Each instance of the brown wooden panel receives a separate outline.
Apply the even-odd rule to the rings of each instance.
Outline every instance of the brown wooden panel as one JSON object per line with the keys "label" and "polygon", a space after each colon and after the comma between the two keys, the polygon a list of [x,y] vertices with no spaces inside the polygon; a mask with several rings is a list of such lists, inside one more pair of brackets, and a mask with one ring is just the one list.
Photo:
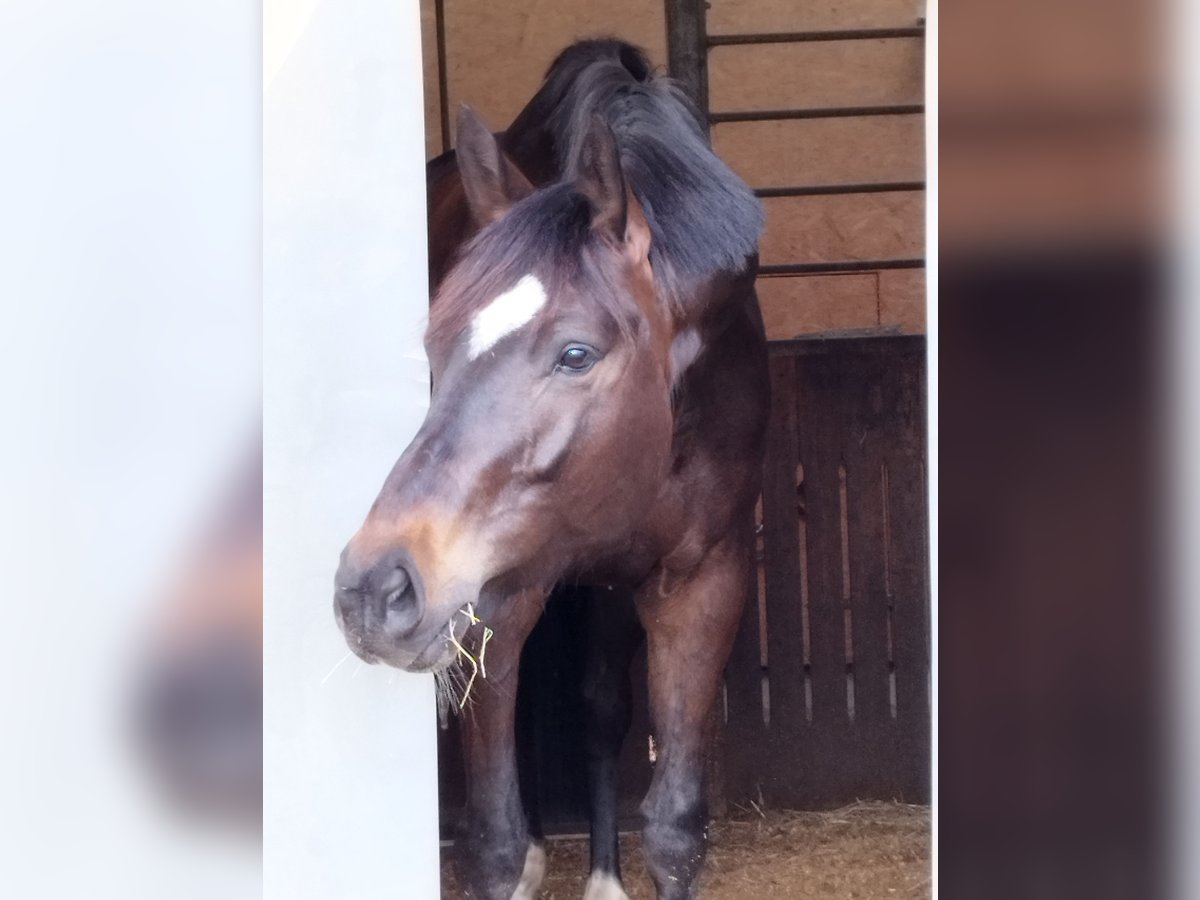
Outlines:
{"label": "brown wooden panel", "polygon": [[[927,800],[929,747],[927,621],[922,605],[899,601],[894,616],[894,655],[910,676],[893,718],[889,673],[889,597],[925,584],[924,481],[907,464],[923,459],[923,341],[903,338],[802,341],[772,346],[773,387],[779,392],[785,357],[795,360],[795,416],[774,406],[764,505],[780,517],[793,490],[778,459],[787,452],[789,420],[794,418],[799,433],[798,455],[804,466],[803,512],[807,533],[813,704],[811,724],[805,721],[803,703],[780,701],[778,657],[787,653],[788,641],[775,628],[800,610],[778,613],[775,605],[788,596],[786,587],[768,594],[772,708],[771,725],[743,741],[731,716],[726,755],[731,804],[762,798],[777,807],[812,808],[835,806],[861,798]],[[796,567],[790,548],[775,540],[768,525],[766,548],[769,586],[782,582]],[[844,613],[851,610],[855,718],[848,715]],[[838,465],[845,464],[845,537]],[[748,652],[730,664],[730,679],[745,677],[731,670],[737,664],[758,662]],[[849,597],[843,582],[843,538],[848,551]],[[752,638],[758,617],[747,614],[742,634]],[[793,647],[792,660],[802,657],[802,647]],[[883,466],[888,468],[886,504]]]}
{"label": "brown wooden panel", "polygon": [[879,324],[877,273],[856,273],[844,275],[801,276],[760,279],[756,287],[769,340],[782,340],[813,333],[842,329],[872,328]]}
{"label": "brown wooden panel", "polygon": [[715,150],[743,179],[756,188],[776,186],[813,185],[922,180],[924,176],[924,116],[904,115],[719,124],[712,129]]}
{"label": "brown wooden panel", "polygon": [[846,382],[847,406],[847,439],[844,446],[848,500],[848,540],[851,608],[852,612],[855,729],[890,724],[888,648],[888,606],[885,539],[884,470],[888,447],[888,417],[884,405],[884,386],[887,376],[885,358],[868,352],[855,359]]}
{"label": "brown wooden panel", "polygon": [[814,729],[840,729],[847,721],[845,682],[841,547],[841,507],[838,474],[842,453],[844,418],[837,377],[820,358],[804,356],[797,359],[797,412],[800,458],[804,470],[803,507],[808,536],[812,701]]}
{"label": "brown wooden panel", "polygon": [[[799,521],[796,470],[798,458],[796,411],[796,374],[794,357],[776,356],[771,361],[772,408],[764,466],[763,501],[764,546],[766,586],[766,615],[771,731],[786,744],[797,738],[806,719],[805,707],[800,555],[797,540]],[[786,765],[786,759],[778,759],[777,765]]]}
{"label": "brown wooden panel", "polygon": [[924,334],[926,330],[926,291],[925,272],[921,270],[885,270],[877,273],[879,304],[879,324],[883,327],[893,327],[905,334]]}
{"label": "brown wooden panel", "polygon": [[439,72],[436,36],[436,12],[434,0],[420,0],[421,33],[423,69],[424,113],[426,151],[427,159],[431,159],[441,154],[446,148],[442,147]]}
{"label": "brown wooden panel", "polygon": [[576,39],[614,33],[644,48],[655,64],[666,65],[665,5],[637,0],[590,0],[586,3],[499,3],[492,0],[450,0],[446,5],[449,110],[454,111],[462,101],[472,104],[495,130],[507,126],[540,85],[543,74],[558,53]]}
{"label": "brown wooden panel", "polygon": [[707,27],[709,34],[757,33],[825,29],[908,26],[915,24],[922,5],[914,0],[866,0],[802,2],[795,0],[708,0]]}
{"label": "brown wooden panel", "polygon": [[929,781],[928,759],[930,714],[927,516],[924,439],[925,419],[923,358],[916,358],[898,374],[892,399],[894,444],[889,459],[889,502],[892,542],[889,553],[893,591],[893,635],[898,721],[903,724],[898,737],[903,796],[907,799],[927,797]]}
{"label": "brown wooden panel", "polygon": [[924,193],[914,191],[768,199],[764,201],[767,218],[766,230],[760,245],[760,257],[763,264],[868,259],[874,260],[921,257],[924,252]]}
{"label": "brown wooden panel", "polygon": [[880,39],[713,47],[709,57],[709,107],[712,112],[912,104],[923,103],[923,74],[924,40],[915,38]]}

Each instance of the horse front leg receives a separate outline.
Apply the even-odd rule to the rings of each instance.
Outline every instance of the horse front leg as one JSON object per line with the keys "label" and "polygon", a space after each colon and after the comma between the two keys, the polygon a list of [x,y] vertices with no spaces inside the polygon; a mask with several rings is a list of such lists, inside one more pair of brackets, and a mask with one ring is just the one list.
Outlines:
{"label": "horse front leg", "polygon": [[[463,896],[472,900],[534,900],[545,872],[545,853],[540,844],[530,840],[520,794],[515,736],[515,710],[521,649],[543,607],[544,595],[524,595],[508,599],[496,621],[488,623],[495,632],[484,653],[487,678],[477,677],[461,714],[468,803],[460,826],[457,857]],[[477,653],[478,639],[469,647]]]}
{"label": "horse front leg", "polygon": [[587,599],[587,647],[583,691],[587,728],[586,736],[590,806],[590,871],[583,900],[629,900],[622,886],[619,855],[618,816],[618,764],[620,751],[630,725],[632,701],[631,662],[641,644],[642,634],[631,596],[625,591],[593,589]]}
{"label": "horse front leg", "polygon": [[712,549],[698,566],[685,575],[659,574],[638,591],[638,611],[647,634],[649,702],[658,757],[650,789],[642,806],[645,821],[643,845],[647,866],[656,887],[659,900],[688,900],[695,896],[706,851],[707,831],[707,807],[705,789],[708,723],[745,601],[750,548],[744,541],[732,536]]}

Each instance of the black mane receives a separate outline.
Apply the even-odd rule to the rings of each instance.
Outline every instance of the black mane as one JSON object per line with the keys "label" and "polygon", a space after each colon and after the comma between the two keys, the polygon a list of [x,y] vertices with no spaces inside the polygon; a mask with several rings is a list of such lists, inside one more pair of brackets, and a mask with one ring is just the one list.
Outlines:
{"label": "black mane", "polygon": [[[706,278],[718,271],[739,271],[756,251],[763,224],[762,207],[750,188],[712,152],[691,102],[671,79],[655,74],[643,50],[616,39],[582,40],[566,48],[550,66],[542,87],[506,132],[504,147],[524,168],[534,156],[555,160],[555,176],[571,177],[581,141],[594,114],[600,113],[610,125],[620,147],[624,174],[645,212],[652,232],[652,263],[661,275],[676,274],[689,280]],[[528,172],[537,181],[550,180],[550,173]]]}
{"label": "black mane", "polygon": [[[585,40],[565,48],[549,69],[542,87],[500,139],[501,145],[539,189],[512,207],[502,218],[476,235],[465,248],[431,310],[430,335],[434,340],[452,336],[462,328],[477,305],[507,289],[528,272],[536,272],[548,286],[584,276],[594,280],[608,277],[590,253],[590,208],[588,199],[574,188],[574,170],[581,143],[596,113],[610,125],[620,150],[623,174],[641,205],[651,231],[651,264],[663,294],[674,304],[686,305],[689,288],[723,271],[741,272],[755,253],[763,225],[762,207],[750,188],[711,151],[690,101],[670,79],[654,74],[643,51],[618,39]],[[427,170],[432,181],[453,169],[453,152],[432,160]],[[620,328],[627,324],[618,302],[608,310]],[[618,291],[599,292],[606,299]]]}

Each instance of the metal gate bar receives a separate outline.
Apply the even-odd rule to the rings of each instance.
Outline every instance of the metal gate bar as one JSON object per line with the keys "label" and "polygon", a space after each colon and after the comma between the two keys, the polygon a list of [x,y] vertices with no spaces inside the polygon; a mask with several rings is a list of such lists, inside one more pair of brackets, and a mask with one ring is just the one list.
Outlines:
{"label": "metal gate bar", "polygon": [[910,259],[864,260],[759,265],[758,277],[784,277],[796,275],[906,269],[919,269],[925,266],[924,258]]}
{"label": "metal gate bar", "polygon": [[[714,47],[900,38],[925,38],[924,19],[912,26],[722,35],[708,35],[706,28],[706,0],[666,0],[666,18],[668,33],[668,67],[671,74],[684,88],[696,104],[706,131],[718,124],[876,116],[919,115],[925,112],[924,104],[901,104],[845,107],[711,112],[708,100],[708,54]],[[891,260],[850,260],[760,265],[759,276],[774,277],[890,269],[916,269],[925,267],[925,259],[895,259]],[[755,192],[760,198],[779,198],[925,190],[924,181],[834,185],[788,186],[758,188]]]}
{"label": "metal gate bar", "polygon": [[923,25],[904,27],[805,31],[801,32],[713,35],[706,36],[706,40],[708,47],[751,45],[783,43],[797,43],[873,39],[922,38],[926,35]]}
{"label": "metal gate bar", "polygon": [[761,199],[813,196],[893,192],[912,192],[925,190],[926,185],[924,181],[909,181],[907,182],[876,182],[864,183],[760,188],[755,190],[755,194]]}
{"label": "metal gate bar", "polygon": [[924,104],[896,104],[888,105],[749,111],[738,111],[714,113],[707,113],[707,118],[710,125],[732,123],[766,121],[801,120],[856,117],[923,114],[925,109]]}

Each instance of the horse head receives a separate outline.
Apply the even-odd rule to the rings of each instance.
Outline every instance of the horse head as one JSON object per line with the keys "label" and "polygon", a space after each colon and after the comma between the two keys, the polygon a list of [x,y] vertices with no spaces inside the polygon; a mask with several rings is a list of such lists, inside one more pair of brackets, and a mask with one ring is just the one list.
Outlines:
{"label": "horse head", "polygon": [[675,306],[664,300],[650,263],[651,228],[622,171],[621,153],[608,123],[594,115],[568,153],[562,179],[536,189],[522,175],[481,120],[465,106],[458,122],[458,162],[464,195],[479,231],[462,249],[435,296],[426,341],[434,385],[430,408],[420,431],[393,467],[363,524],[343,552],[335,583],[335,615],[352,650],[365,660],[417,671],[438,670],[453,661],[458,639],[475,615],[494,623],[503,619],[505,604],[527,593],[540,598],[563,574],[621,549],[652,508],[670,466],[673,429],[672,392],[680,373],[699,350],[699,341]]}

